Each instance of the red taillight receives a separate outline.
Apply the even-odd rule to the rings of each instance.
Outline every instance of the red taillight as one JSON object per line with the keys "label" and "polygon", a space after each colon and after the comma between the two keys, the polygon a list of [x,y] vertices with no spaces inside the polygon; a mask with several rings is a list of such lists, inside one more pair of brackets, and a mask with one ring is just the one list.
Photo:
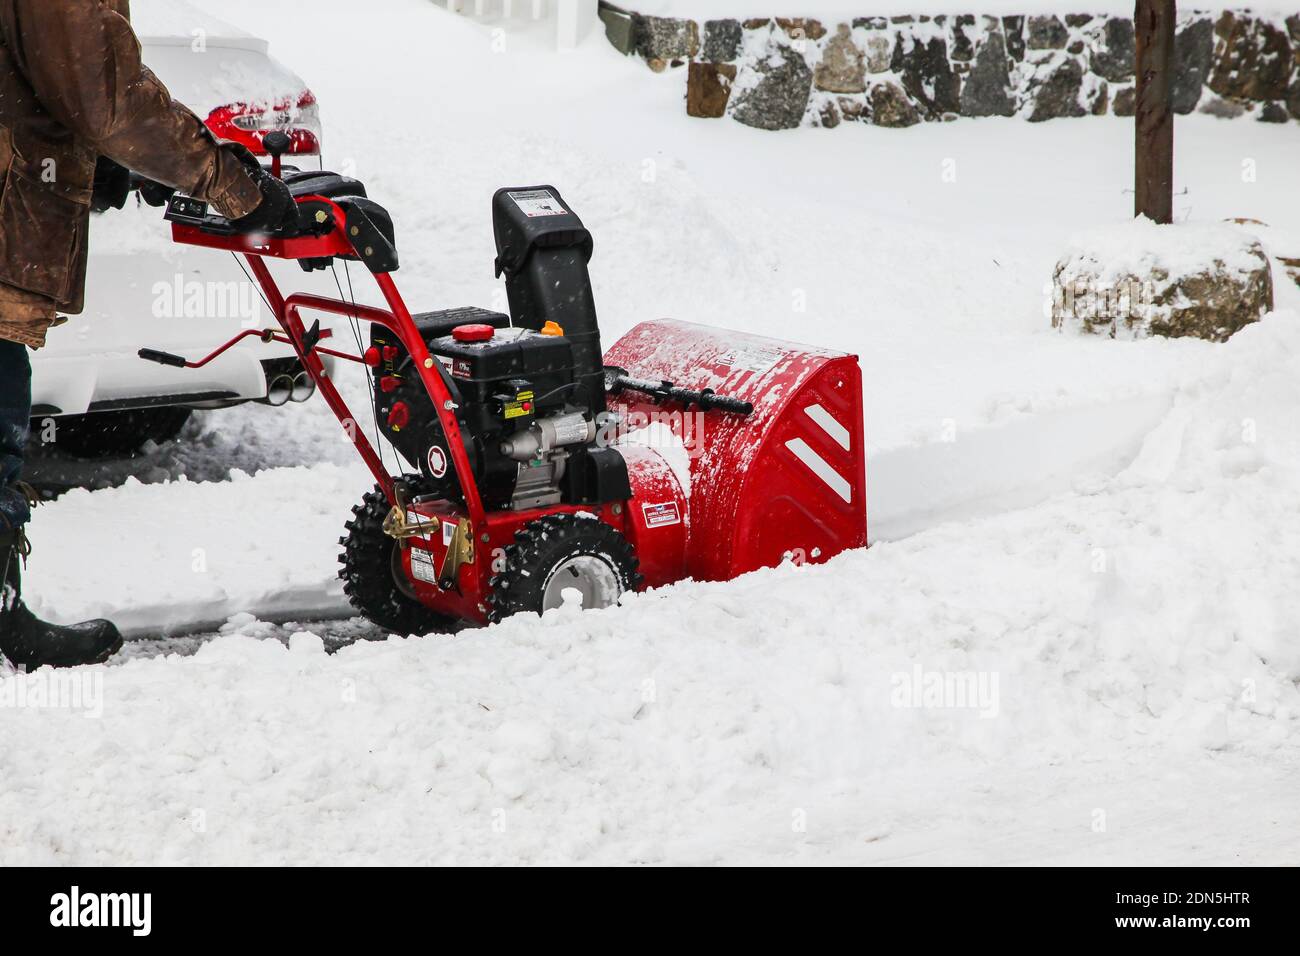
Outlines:
{"label": "red taillight", "polygon": [[206,120],[207,126],[220,139],[240,143],[256,155],[268,155],[262,144],[263,136],[277,130],[287,134],[292,142],[287,155],[321,155],[321,127],[317,102],[311,91],[305,91],[295,100],[286,100],[271,104],[238,103],[214,109]]}

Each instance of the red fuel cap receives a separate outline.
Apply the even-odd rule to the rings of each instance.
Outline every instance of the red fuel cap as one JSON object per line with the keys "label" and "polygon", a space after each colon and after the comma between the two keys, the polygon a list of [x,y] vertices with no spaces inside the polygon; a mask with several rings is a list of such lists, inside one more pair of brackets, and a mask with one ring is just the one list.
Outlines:
{"label": "red fuel cap", "polygon": [[455,341],[462,342],[481,342],[491,340],[495,334],[492,325],[482,324],[466,324],[454,328],[452,334]]}

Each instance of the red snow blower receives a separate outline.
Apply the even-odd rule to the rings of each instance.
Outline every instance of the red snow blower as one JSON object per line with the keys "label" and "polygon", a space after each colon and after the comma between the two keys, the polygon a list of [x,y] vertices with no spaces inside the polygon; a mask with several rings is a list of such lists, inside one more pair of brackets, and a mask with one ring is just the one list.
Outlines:
{"label": "red snow blower", "polygon": [[[298,226],[270,234],[244,235],[193,198],[175,195],[166,210],[176,242],[237,253],[246,259],[282,331],[246,332],[198,362],[146,349],[140,357],[175,366],[200,367],[247,335],[289,344],[374,475],[378,486],[355,507],[344,538],[340,574],[353,607],[375,624],[398,633],[423,633],[550,609],[580,596],[583,608],[610,606],[625,592],[691,579],[722,580],[788,560],[815,563],[867,543],[861,376],[856,357],[678,321],[645,321],[603,354],[588,270],[593,238],[556,189],[549,186],[500,189],[492,199],[498,277],[504,275],[510,315],[469,307],[411,314],[393,282],[398,262],[392,218],[355,180],[328,172],[282,171],[277,155],[273,164],[298,202]],[[387,309],[308,294],[281,295],[264,258],[296,259],[307,272],[357,260],[374,275]],[[359,362],[369,376],[377,439],[372,443],[334,384],[322,357]],[[304,312],[339,315],[370,326],[368,347],[358,356],[324,346],[319,317],[306,326]],[[385,442],[401,459],[394,477],[385,464]]]}

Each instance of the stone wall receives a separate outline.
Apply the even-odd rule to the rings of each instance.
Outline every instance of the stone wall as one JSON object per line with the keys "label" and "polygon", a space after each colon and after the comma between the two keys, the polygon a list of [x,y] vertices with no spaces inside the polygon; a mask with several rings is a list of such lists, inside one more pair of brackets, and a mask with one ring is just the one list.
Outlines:
{"label": "stone wall", "polygon": [[[1017,116],[1032,122],[1105,113],[1131,117],[1134,107],[1134,33],[1132,19],[1083,13],[1058,16],[870,16],[837,23],[781,18],[684,20],[645,16],[606,5],[602,18],[624,25],[622,45],[658,72],[685,67],[687,112],[702,117],[728,116],[753,128],[774,129],[859,122],[895,127],[966,117]],[[1247,116],[1267,123],[1300,120],[1300,13],[1284,18],[1236,10],[1220,12],[1187,11],[1179,14],[1175,47],[1176,75],[1172,90],[1173,109],[1184,114],[1197,110],[1224,117]]]}

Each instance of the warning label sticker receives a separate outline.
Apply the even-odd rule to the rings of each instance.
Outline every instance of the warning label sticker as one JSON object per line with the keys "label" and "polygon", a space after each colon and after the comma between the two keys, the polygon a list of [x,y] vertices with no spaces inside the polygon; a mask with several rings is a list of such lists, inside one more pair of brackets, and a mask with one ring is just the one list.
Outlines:
{"label": "warning label sticker", "polygon": [[651,504],[647,503],[642,505],[646,525],[649,529],[679,524],[681,520],[677,502],[667,502],[665,503]]}
{"label": "warning label sticker", "polygon": [[437,584],[437,579],[433,557],[429,552],[417,547],[411,547],[410,552],[412,574],[416,579],[429,584]]}
{"label": "warning label sticker", "polygon": [[528,190],[508,193],[510,197],[526,216],[530,218],[563,215],[568,213],[548,190]]}
{"label": "warning label sticker", "polygon": [[734,369],[762,373],[766,372],[776,365],[787,353],[779,347],[756,345],[743,345],[733,347],[717,359],[718,363]]}

